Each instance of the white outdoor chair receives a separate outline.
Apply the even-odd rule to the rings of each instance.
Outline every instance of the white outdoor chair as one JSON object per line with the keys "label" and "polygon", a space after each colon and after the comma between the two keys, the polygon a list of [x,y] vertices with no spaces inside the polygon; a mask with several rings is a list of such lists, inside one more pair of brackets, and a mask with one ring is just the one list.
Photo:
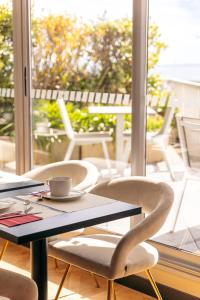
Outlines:
{"label": "white outdoor chair", "polygon": [[130,177],[126,178],[122,177],[99,184],[90,191],[91,193],[105,197],[107,197],[137,205],[142,207],[143,211],[148,215],[138,223],[126,234],[123,237],[115,234],[100,234],[82,235],[68,239],[62,239],[49,243],[49,255],[66,263],[68,263],[55,298],[58,299],[61,290],[65,279],[68,273],[70,266],[73,265],[106,278],[108,282],[107,299],[111,300],[113,295],[116,297],[114,290],[114,280],[144,271],[145,271],[159,300],[163,299],[151,274],[150,269],[158,263],[158,251],[151,245],[145,242],[159,230],[165,221],[167,217],[173,202],[173,190],[167,184],[159,182],[155,182],[144,177]]}
{"label": "white outdoor chair", "polygon": [[15,143],[11,141],[7,140],[3,138],[1,138],[0,141],[0,169],[4,169],[6,167],[6,163],[10,163],[14,164],[15,158]]}
{"label": "white outdoor chair", "polygon": [[181,209],[183,202],[184,195],[186,188],[188,180],[195,179],[195,180],[200,179],[200,119],[194,118],[190,118],[177,115],[176,119],[177,123],[178,132],[183,160],[185,166],[185,170],[183,182],[183,187],[178,208],[176,213],[174,225],[172,231],[175,230],[178,219]]}
{"label": "white outdoor chair", "polygon": [[110,170],[110,163],[109,154],[107,146],[107,142],[111,142],[112,140],[111,134],[108,132],[98,132],[78,133],[74,132],[73,128],[72,128],[69,116],[66,109],[64,100],[63,99],[59,99],[58,98],[57,103],[59,107],[66,134],[70,142],[67,149],[64,160],[68,160],[70,159],[75,146],[76,145],[80,145],[78,146],[97,144],[102,144],[102,146],[107,165],[107,166]]}
{"label": "white outdoor chair", "polygon": [[[169,157],[168,152],[168,143],[169,139],[170,127],[174,114],[175,108],[175,106],[168,106],[165,113],[164,120],[163,124],[159,132],[155,133],[147,132],[146,143],[147,141],[147,157],[149,152],[153,153],[155,151],[155,155],[159,155],[159,158],[161,155],[165,161],[170,174],[172,180],[176,180],[171,166]],[[125,150],[124,149],[125,156],[125,160],[128,161],[131,149],[131,133],[129,132],[124,132],[124,139],[126,143]]]}

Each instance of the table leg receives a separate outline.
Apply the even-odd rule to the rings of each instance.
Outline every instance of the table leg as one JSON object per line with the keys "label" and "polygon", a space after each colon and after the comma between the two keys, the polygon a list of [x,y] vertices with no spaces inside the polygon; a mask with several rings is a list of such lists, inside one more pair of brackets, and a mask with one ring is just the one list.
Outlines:
{"label": "table leg", "polygon": [[38,300],[47,300],[48,298],[48,294],[47,285],[48,281],[47,270],[47,239],[44,239],[46,238],[35,241],[34,240],[31,244],[31,269],[32,279],[36,282],[38,289]]}

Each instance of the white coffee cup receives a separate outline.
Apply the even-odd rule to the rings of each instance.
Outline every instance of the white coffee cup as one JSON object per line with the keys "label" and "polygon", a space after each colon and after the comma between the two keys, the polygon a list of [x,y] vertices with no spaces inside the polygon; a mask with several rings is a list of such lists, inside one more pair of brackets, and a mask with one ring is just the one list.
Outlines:
{"label": "white coffee cup", "polygon": [[68,196],[71,190],[72,186],[72,179],[69,177],[53,177],[49,179],[48,178],[47,183],[49,186],[51,196],[60,197]]}

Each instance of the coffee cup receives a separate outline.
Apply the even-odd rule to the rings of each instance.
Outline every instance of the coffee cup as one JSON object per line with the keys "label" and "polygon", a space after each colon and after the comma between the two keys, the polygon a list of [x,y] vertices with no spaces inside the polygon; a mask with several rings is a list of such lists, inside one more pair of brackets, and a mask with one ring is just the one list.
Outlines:
{"label": "coffee cup", "polygon": [[72,186],[72,179],[69,177],[53,177],[49,179],[48,178],[47,183],[49,186],[51,196],[60,197],[68,196],[71,190]]}

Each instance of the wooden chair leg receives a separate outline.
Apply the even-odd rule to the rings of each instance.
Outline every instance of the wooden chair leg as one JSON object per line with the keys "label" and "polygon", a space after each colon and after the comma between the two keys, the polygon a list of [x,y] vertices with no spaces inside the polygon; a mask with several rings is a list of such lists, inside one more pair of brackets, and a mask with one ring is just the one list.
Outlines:
{"label": "wooden chair leg", "polygon": [[94,280],[96,284],[96,287],[99,288],[100,288],[100,285],[95,274],[91,272],[90,273]]}
{"label": "wooden chair leg", "polygon": [[62,278],[56,294],[55,300],[57,300],[58,299],[62,288],[67,275],[70,269],[71,265],[69,264],[67,265]]}
{"label": "wooden chair leg", "polygon": [[54,258],[54,262],[56,270],[58,267],[58,262],[56,258]]}
{"label": "wooden chair leg", "polygon": [[114,281],[112,280],[108,280],[107,283],[107,300],[112,300],[112,298],[114,294]]}
{"label": "wooden chair leg", "polygon": [[146,273],[149,280],[151,284],[156,295],[158,300],[163,300],[162,296],[161,295],[154,279],[150,271],[151,270],[146,270]]}
{"label": "wooden chair leg", "polygon": [[113,282],[113,286],[114,300],[118,299],[116,297],[116,293],[114,281]]}
{"label": "wooden chair leg", "polygon": [[7,241],[5,241],[2,249],[0,255],[0,260],[2,260],[2,258],[8,246],[9,242]]}

